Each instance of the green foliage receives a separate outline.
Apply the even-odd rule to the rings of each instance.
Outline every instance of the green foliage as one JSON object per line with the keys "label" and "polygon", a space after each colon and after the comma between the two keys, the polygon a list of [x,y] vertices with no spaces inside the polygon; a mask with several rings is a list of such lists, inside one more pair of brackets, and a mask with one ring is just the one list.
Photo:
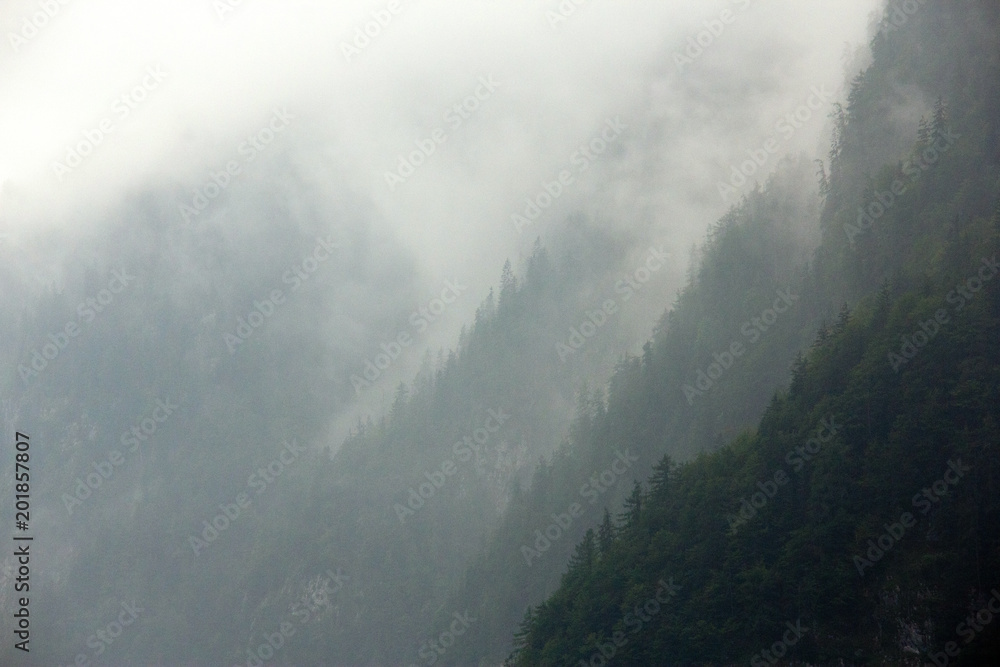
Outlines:
{"label": "green foliage", "polygon": [[[789,656],[813,664],[916,664],[958,637],[955,628],[1000,582],[1000,458],[998,454],[1000,410],[1000,278],[987,283],[972,299],[955,292],[998,252],[996,208],[1000,199],[997,142],[1000,13],[994,5],[927,3],[903,29],[879,31],[873,42],[874,63],[854,80],[847,108],[837,108],[830,171],[821,173],[823,241],[801,282],[808,316],[793,326],[804,333],[816,321],[811,347],[771,338],[762,349],[780,345],[795,355],[788,389],[773,396],[756,429],[676,468],[664,457],[646,493],[635,486],[611,540],[608,521],[601,525],[600,557],[584,576],[567,577],[549,599],[529,609],[507,665],[575,665],[618,628],[615,623],[635,605],[633,590],[672,575],[684,584],[678,599],[616,651],[613,664],[744,664],[783,635],[786,622],[801,619],[810,630]],[[625,438],[632,446],[684,456],[673,413],[657,386],[668,386],[705,334],[725,327],[717,314],[734,295],[752,300],[756,280],[775,271],[752,263],[744,275],[734,268],[726,248],[763,242],[763,227],[737,223],[747,204],[719,222],[686,291],[664,321],[638,377],[620,369],[607,420],[613,420],[617,395],[644,402],[636,420],[653,426]],[[919,158],[930,142],[950,131],[962,136],[851,246],[842,228],[897,176],[892,168],[872,182],[867,166]],[[903,82],[919,86],[932,106],[918,128],[902,128],[888,111],[902,103],[895,93]],[[884,555],[859,570],[856,559],[908,510],[917,523]],[[994,664],[1000,656],[997,627],[987,627],[951,664]],[[942,308],[949,321],[894,371],[891,355]],[[938,501],[920,503],[922,490],[929,488],[959,459],[971,470]],[[823,418],[832,418],[840,428],[808,461],[795,452],[809,442]],[[746,498],[773,489],[749,519]],[[702,317],[686,317],[693,303],[701,303]],[[746,392],[754,384],[740,376],[734,383]]]}

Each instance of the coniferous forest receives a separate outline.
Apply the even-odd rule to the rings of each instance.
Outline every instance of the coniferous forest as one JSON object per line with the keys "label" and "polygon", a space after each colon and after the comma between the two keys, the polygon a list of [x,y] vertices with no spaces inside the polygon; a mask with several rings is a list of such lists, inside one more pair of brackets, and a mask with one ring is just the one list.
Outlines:
{"label": "coniferous forest", "polygon": [[[521,54],[492,42],[526,9],[476,7],[449,24],[444,3],[393,2],[330,10],[304,0],[279,9],[229,2],[192,10],[219,41],[213,59],[181,57],[202,35],[157,65],[123,68],[121,96],[97,95],[83,126],[44,162],[46,186],[35,186],[28,156],[58,126],[57,113],[0,135],[0,236],[3,441],[0,526],[13,538],[31,534],[30,580],[12,545],[0,560],[2,665],[337,665],[394,666],[995,665],[1000,652],[1000,4],[985,0],[909,0],[848,4],[857,39],[830,38],[839,89],[827,95],[804,31],[835,32],[841,24],[797,27],[791,2],[764,9],[743,0],[677,9],[564,2],[537,11]],[[85,9],[45,2],[0,11],[11,27],[10,75],[0,74],[13,120],[33,116],[15,99],[71,100],[66,82],[40,96],[52,66],[65,78],[77,23],[117,35]],[[130,40],[133,58],[158,41]],[[269,92],[234,74],[252,70]],[[194,118],[225,107],[212,126]]]}

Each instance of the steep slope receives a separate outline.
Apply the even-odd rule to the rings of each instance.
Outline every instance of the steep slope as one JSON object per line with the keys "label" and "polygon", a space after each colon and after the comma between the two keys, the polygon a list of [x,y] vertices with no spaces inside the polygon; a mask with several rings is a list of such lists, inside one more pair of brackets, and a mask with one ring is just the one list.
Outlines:
{"label": "steep slope", "polygon": [[[527,608],[555,589],[575,544],[588,528],[597,527],[606,508],[618,508],[632,490],[634,480],[645,478],[666,449],[683,458],[717,447],[726,433],[734,433],[754,423],[766,407],[769,394],[787,381],[794,356],[818,325],[816,312],[805,306],[804,279],[811,238],[801,230],[817,220],[810,166],[788,161],[763,190],[752,194],[713,228],[703,251],[704,259],[640,358],[623,359],[607,391],[584,392],[578,399],[577,416],[568,441],[535,472],[528,489],[516,495],[506,516],[465,576],[460,587],[444,609],[470,609],[478,620],[464,639],[440,658],[442,664],[474,664],[482,659],[501,661],[510,649],[510,632]],[[718,354],[730,355],[734,341],[744,347],[727,360],[721,377],[712,366]],[[443,610],[436,623],[447,620]]]}
{"label": "steep slope", "polygon": [[[854,81],[849,106],[836,114],[837,129],[829,173],[823,175],[822,242],[805,282],[806,307],[820,313],[845,300],[857,303],[853,311],[843,310],[833,329],[822,327],[808,356],[797,362],[789,391],[774,398],[758,427],[719,451],[678,467],[662,459],[647,491],[632,494],[617,525],[610,521],[579,543],[558,591],[526,617],[511,665],[592,665],[614,656],[623,664],[773,663],[782,655],[824,664],[956,660],[972,665],[996,656],[996,628],[958,623],[982,607],[995,587],[1000,554],[996,400],[998,388],[998,285],[994,279],[1000,217],[998,138],[1000,62],[997,51],[998,9],[992,4],[927,2],[902,22],[890,11],[872,42],[873,64]],[[669,382],[663,344],[655,345],[631,377],[619,379],[641,397],[646,376]],[[904,105],[926,111],[922,122],[900,122]],[[616,433],[610,410],[588,429]],[[659,438],[662,430],[622,439],[636,447]],[[653,420],[659,406],[649,406],[638,419]],[[962,647],[958,659],[941,652]]]}

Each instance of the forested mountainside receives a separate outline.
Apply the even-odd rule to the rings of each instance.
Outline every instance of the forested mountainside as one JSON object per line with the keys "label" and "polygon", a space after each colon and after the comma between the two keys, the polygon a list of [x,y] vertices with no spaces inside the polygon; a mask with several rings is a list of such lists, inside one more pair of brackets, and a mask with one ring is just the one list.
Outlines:
{"label": "forested mountainside", "polygon": [[[137,187],[108,211],[68,207],[83,220],[101,217],[101,234],[83,230],[65,252],[53,230],[15,248],[0,268],[4,281],[2,411],[9,440],[21,423],[33,428],[32,480],[40,548],[32,576],[33,662],[69,665],[84,649],[94,664],[478,665],[999,664],[1000,544],[1000,467],[997,418],[1000,293],[1000,5],[988,0],[890,0],[871,29],[869,45],[845,53],[847,100],[821,109],[832,133],[823,161],[789,154],[708,228],[689,265],[652,240],[716,218],[650,222],[625,198],[643,192],[651,212],[721,210],[697,201],[700,185],[662,183],[665,200],[681,192],[676,210],[646,193],[657,151],[684,109],[731,111],[756,96],[727,86],[749,65],[727,61],[734,53],[774,69],[751,84],[788,94],[785,65],[798,59],[745,37],[775,15],[748,16],[730,42],[704,57],[705,70],[671,79],[634,62],[636,131],[589,168],[614,181],[605,189],[584,185],[554,206],[535,246],[505,243],[524,255],[496,254],[497,286],[476,293],[457,277],[426,294],[423,271],[464,248],[423,252],[463,224],[489,231],[495,221],[453,220],[414,242],[408,228],[442,214],[402,215],[411,200],[376,197],[308,150],[310,134],[223,194],[193,220],[177,219],[177,183]],[[523,124],[525,87],[483,131],[515,154],[505,123]],[[446,334],[427,305],[470,298],[466,327]],[[427,182],[473,164],[455,134],[455,153],[421,172]],[[364,55],[411,64],[403,29]],[[14,556],[0,556],[0,608],[14,609]],[[112,645],[95,634],[124,612],[139,617]],[[17,213],[31,192],[4,182],[4,221]],[[419,359],[414,350],[446,339],[451,345],[428,353],[408,383],[388,380]],[[332,424],[354,410],[371,414],[335,443]],[[674,69],[673,41],[654,50],[664,70]],[[97,317],[84,299],[115,291]],[[386,121],[437,111],[436,100]],[[334,116],[337,137],[360,119]],[[62,342],[68,316],[83,332]],[[13,664],[14,649],[4,644],[0,664]],[[547,125],[518,136],[528,145]],[[516,186],[501,182],[483,200]],[[13,498],[12,474],[0,486]]]}
{"label": "forested mountainside", "polygon": [[[53,472],[42,477],[42,492],[55,501],[48,514],[73,537],[72,576],[41,579],[36,586],[48,600],[156,600],[143,615],[151,624],[114,648],[126,660],[154,659],[223,662],[247,661],[248,643],[292,620],[304,627],[283,655],[300,664],[400,662],[415,654],[430,622],[426,610],[437,607],[489,529],[498,521],[519,478],[526,483],[537,457],[549,453],[568,426],[576,389],[586,377],[609,374],[628,329],[625,307],[644,308],[655,286],[635,291],[615,269],[635,243],[609,236],[582,217],[569,222],[566,241],[554,258],[538,244],[518,279],[508,266],[453,350],[427,355],[413,384],[396,388],[380,377],[355,385],[347,378],[318,380],[303,361],[341,355],[361,378],[371,378],[342,345],[330,351],[308,331],[289,332],[271,320],[230,355],[223,340],[224,322],[236,322],[246,311],[211,312],[210,304],[259,300],[262,286],[241,284],[240,276],[208,286],[187,283],[165,290],[181,259],[144,254],[137,248],[144,238],[171,235],[154,226],[156,203],[136,202],[111,261],[139,256],[142,273],[124,260],[126,288],[102,316],[84,352],[62,356],[30,380],[20,405],[5,401],[4,409],[39,424],[36,434],[55,443],[37,464]],[[306,444],[323,437],[316,415],[347,404],[349,395],[388,395],[386,416],[362,421],[335,454]],[[38,651],[40,661],[55,664],[97,640],[83,630],[57,635],[59,616],[81,617],[96,610],[52,605],[37,612],[39,623],[54,630]],[[595,284],[624,304],[584,346],[561,358],[554,346],[586,317]],[[25,357],[33,340],[44,339],[71,305],[68,293],[52,292],[38,310],[23,313]],[[339,289],[308,285],[280,307],[308,311],[321,299],[350,299],[350,278]],[[116,367],[121,399],[101,404],[94,384],[82,379]],[[361,254],[345,265],[342,250],[322,269],[344,278],[357,267],[381,277],[372,257]],[[385,253],[361,226],[340,231],[340,246]],[[198,249],[198,258],[221,264],[236,254],[230,239],[218,238]],[[306,226],[302,243],[268,262],[281,268],[329,233]],[[423,333],[428,318],[417,309],[406,322],[384,321],[383,330]],[[129,446],[120,470],[106,458],[109,433]],[[115,426],[157,416],[153,431],[120,434]],[[430,497],[411,500],[408,490],[445,480]],[[386,338],[386,354],[411,355],[407,346]],[[81,277],[87,291],[99,289],[99,278],[90,270]],[[109,466],[112,472],[89,487],[80,480]],[[117,603],[108,602],[95,613],[115,617]],[[659,279],[669,281],[673,268],[661,261]],[[268,424],[263,415],[276,413],[285,418]],[[643,250],[635,260],[645,263],[652,250]]]}
{"label": "forested mountainside", "polygon": [[[1000,658],[995,610],[1000,603],[1000,473],[998,418],[1000,293],[1000,60],[995,36],[1000,25],[1000,7],[988,2],[926,2],[904,22],[893,22],[891,8],[871,43],[873,63],[853,81],[848,105],[835,111],[836,132],[828,163],[821,167],[822,241],[804,279],[803,302],[818,312],[843,304],[795,361],[790,384],[773,393],[761,421],[717,450],[688,461],[667,442],[649,482],[636,488],[624,507],[578,540],[558,590],[526,614],[508,665],[895,664],[995,664]],[[612,380],[612,396],[584,428],[608,455],[621,445],[660,442],[666,429],[651,426],[618,440],[627,404],[631,424],[653,424],[673,397],[656,391],[670,380],[670,340],[678,325],[673,311],[643,357]],[[900,108],[920,101],[925,111],[916,123],[901,122]],[[729,267],[702,265],[702,274]],[[636,397],[649,399],[636,411]]]}
{"label": "forested mountainside", "polygon": [[[621,317],[643,297],[642,283],[614,274],[595,274],[593,268],[611,264],[607,242],[596,232],[581,226],[573,231],[592,235],[591,245],[554,259],[538,244],[519,277],[506,268],[496,294],[489,296],[455,350],[429,361],[412,386],[399,387],[386,418],[360,425],[330,463],[323,465],[300,504],[301,528],[287,528],[286,539],[314,545],[307,551],[324,555],[350,575],[350,582],[335,602],[337,624],[301,654],[319,662],[333,636],[341,664],[399,664],[407,660],[422,662],[433,652],[427,637],[437,637],[462,613],[477,619],[439,660],[466,664],[509,650],[510,635],[528,604],[556,586],[580,527],[599,521],[604,507],[619,505],[629,494],[633,480],[645,477],[659,450],[640,447],[623,454],[627,471],[608,485],[597,484],[591,492],[595,500],[551,552],[528,567],[517,543],[502,555],[499,572],[484,572],[481,553],[492,550],[511,525],[523,525],[529,539],[540,511],[532,499],[544,492],[553,500],[577,498],[581,471],[598,460],[603,470],[613,464],[581,438],[586,430],[577,422],[568,438],[553,452],[568,424],[555,421],[566,402],[584,418],[601,403],[600,389],[588,389],[582,381],[607,361]],[[705,250],[743,267],[740,273],[688,291],[680,298],[692,321],[704,316],[711,293],[726,305],[714,316],[737,335],[747,313],[741,300],[724,303],[730,281],[759,284],[757,302],[766,310],[782,291],[797,304],[804,263],[815,239],[796,231],[803,217],[818,216],[811,166],[790,162],[764,191],[755,193],[722,224],[756,238],[746,247],[710,242]],[[745,408],[718,416],[716,398],[689,404],[682,392],[677,403],[677,441],[684,452],[714,448],[721,429],[737,430],[751,423],[767,405],[759,383],[775,388],[785,381],[809,312],[788,313],[786,336],[795,342],[759,351],[731,374],[747,378],[746,391],[735,390]],[[288,600],[262,599],[257,616],[277,623]],[[662,271],[661,249],[651,248],[637,255],[635,265]],[[511,597],[495,608],[475,596],[497,588]],[[274,550],[268,567],[278,571],[285,559],[280,539],[268,539]],[[586,321],[600,332],[575,343],[573,331],[587,331]],[[547,474],[567,480],[562,488],[547,492]],[[369,627],[393,628],[387,636],[364,631]],[[595,282],[601,287],[581,292],[578,285]],[[540,455],[547,462],[535,473]],[[576,462],[572,450],[587,458]]]}
{"label": "forested mountainside", "polygon": [[[479,620],[468,632],[470,637],[441,657],[441,664],[471,664],[486,656],[500,661],[510,648],[510,634],[529,604],[535,604],[555,588],[576,543],[588,529],[597,527],[608,508],[615,512],[633,492],[634,481],[645,479],[666,450],[681,460],[718,447],[727,437],[753,424],[766,407],[771,392],[786,383],[797,351],[807,344],[821,314],[804,302],[806,270],[811,238],[798,232],[803,219],[817,218],[811,165],[788,161],[765,187],[749,196],[714,227],[702,250],[703,264],[679,296],[641,356],[622,358],[608,388],[584,388],[578,395],[575,420],[565,443],[535,471],[529,485],[516,488],[509,509],[443,609],[473,609]],[[699,373],[707,373],[717,353],[727,354],[734,341],[744,350],[726,366],[724,377],[699,379]],[[654,375],[650,370],[657,350],[666,356]]]}

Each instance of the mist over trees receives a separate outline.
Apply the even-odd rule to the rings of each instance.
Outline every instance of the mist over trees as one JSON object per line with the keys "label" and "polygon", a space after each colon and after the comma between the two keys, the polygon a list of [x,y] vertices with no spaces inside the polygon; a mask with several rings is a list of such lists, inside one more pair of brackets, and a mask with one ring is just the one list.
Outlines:
{"label": "mist over trees", "polygon": [[[432,85],[420,66],[405,85],[401,68],[383,82],[379,54],[408,63],[430,14],[398,2],[361,11],[296,4],[292,25],[310,45],[334,14],[343,31],[325,47],[354,68],[330,85],[404,89],[407,105],[380,109],[407,140],[380,137],[368,124],[378,97],[318,110],[303,99],[329,95],[291,50],[259,75],[290,101],[214,136],[186,120],[183,102],[158,118],[156,103],[184,78],[174,69],[133,109],[184,133],[133,183],[112,138],[133,147],[127,123],[41,207],[45,190],[0,159],[0,357],[4,444],[0,523],[15,537],[16,441],[31,435],[31,653],[11,641],[20,596],[16,553],[1,556],[2,665],[467,665],[994,664],[1000,656],[1000,429],[1000,264],[1000,8],[988,1],[879,2],[863,44],[844,46],[842,87],[778,151],[766,152],[735,197],[718,200],[718,182],[748,158],[828,71],[795,40],[767,42],[797,17],[735,1],[696,10],[561,3],[533,27],[577,55],[608,16],[607,31],[634,31],[635,52],[591,66],[607,90],[583,109],[553,54],[543,85],[502,72],[486,97],[483,74]],[[221,5],[213,30],[277,36],[290,29],[276,9]],[[527,7],[483,11],[467,42],[507,33]],[[538,90],[563,98],[559,132],[519,105]],[[533,31],[520,55],[475,43],[479,69],[537,56]],[[26,68],[62,35],[54,25],[16,43]],[[383,170],[403,146],[424,157],[386,193]],[[71,231],[40,220],[65,206],[81,223]],[[177,211],[210,183],[218,187],[197,215]],[[550,197],[530,225],[518,220],[536,190]],[[174,167],[185,150],[210,166],[191,176]],[[680,67],[675,57],[703,32],[713,39]],[[678,20],[671,42],[644,24],[663,24]],[[287,132],[264,132],[273,113],[287,119]],[[442,141],[430,130],[453,116],[463,110]],[[238,147],[271,136],[250,161]],[[285,89],[271,79],[283,71],[303,72]],[[225,97],[235,80],[203,94]],[[10,156],[25,151],[7,131]],[[604,127],[623,131],[597,145]]]}

